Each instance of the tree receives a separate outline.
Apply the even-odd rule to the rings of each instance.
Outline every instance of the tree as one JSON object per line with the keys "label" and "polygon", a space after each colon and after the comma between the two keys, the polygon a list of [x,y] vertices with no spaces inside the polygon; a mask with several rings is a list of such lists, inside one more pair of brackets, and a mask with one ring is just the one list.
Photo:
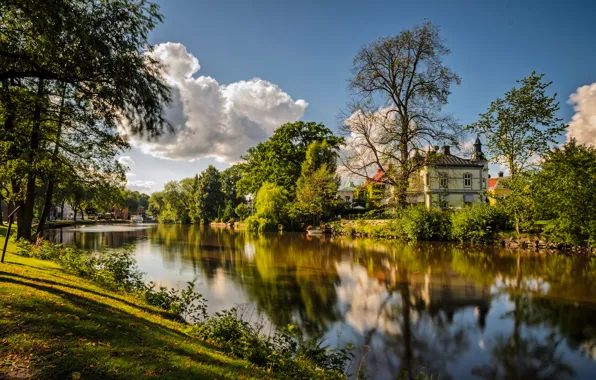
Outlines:
{"label": "tree", "polygon": [[534,194],[533,201],[539,216],[548,221],[544,231],[552,240],[563,245],[596,247],[596,189],[593,185],[596,181],[596,148],[577,144],[575,140],[572,140],[561,148],[555,148],[541,157],[544,159],[540,170],[533,179],[532,186]]}
{"label": "tree", "polygon": [[486,138],[487,149],[494,162],[501,163],[508,166],[512,179],[522,174],[533,165],[533,161],[541,154],[546,154],[567,126],[561,123],[561,119],[555,116],[559,108],[559,104],[556,100],[556,94],[549,96],[545,93],[552,82],[546,83],[542,81],[544,74],[537,75],[533,71],[530,76],[516,82],[522,85],[518,88],[514,87],[505,94],[504,99],[499,98],[491,103],[488,111],[480,116],[480,120],[466,128],[471,131],[483,134]]}
{"label": "tree", "polygon": [[[161,76],[159,63],[147,53],[147,35],[162,18],[157,6],[144,0],[116,0],[108,2],[96,0],[33,0],[25,2],[4,2],[0,4],[3,26],[0,33],[0,119],[3,123],[0,141],[4,149],[0,155],[0,166],[10,179],[10,199],[19,203],[17,237],[30,239],[32,222],[39,199],[44,198],[38,234],[42,232],[58,177],[65,182],[78,181],[82,186],[115,180],[123,174],[115,162],[116,152],[129,146],[117,129],[118,125],[126,129],[127,133],[157,135],[170,126],[164,118],[164,105],[169,101],[170,91]],[[43,191],[37,191],[40,180],[48,184]]]}
{"label": "tree", "polygon": [[390,185],[394,186],[397,204],[404,207],[407,203],[406,194],[410,180],[424,165],[423,160],[417,159],[424,148],[441,141],[454,141],[461,128],[452,118],[441,113],[441,109],[447,102],[453,84],[460,84],[460,79],[441,59],[450,52],[439,35],[439,28],[429,22],[403,31],[392,37],[386,37],[361,48],[353,60],[353,75],[350,86],[354,94],[354,99],[342,124],[342,130],[348,136],[346,153],[341,162],[351,174],[369,179],[379,170],[384,173]]}
{"label": "tree", "polygon": [[331,209],[336,201],[339,181],[335,173],[337,153],[328,147],[326,141],[321,142],[315,141],[309,147],[307,151],[306,158],[302,165],[302,173],[297,183],[296,200],[292,207],[291,214],[296,217],[305,216],[312,218],[313,225],[317,224],[321,216]]}
{"label": "tree", "polygon": [[240,203],[234,210],[236,214],[240,219],[241,221],[245,219],[249,214],[249,210],[247,205],[244,203]]}
{"label": "tree", "polygon": [[305,158],[308,147],[312,142],[326,140],[329,147],[333,149],[338,149],[344,140],[336,136],[321,123],[299,121],[294,123],[287,123],[278,128],[270,139],[250,148],[246,155],[242,157],[244,161],[240,164],[241,178],[238,182],[238,195],[256,194],[259,189],[266,183],[278,185],[285,189],[292,199],[295,193],[296,183],[301,173],[301,165]]}
{"label": "tree", "polygon": [[258,191],[255,200],[256,216],[271,220],[273,224],[278,224],[285,220],[288,202],[288,194],[286,190],[280,186],[269,183],[265,183]]}
{"label": "tree", "polygon": [[201,174],[198,186],[197,194],[199,217],[202,222],[210,221],[218,217],[219,211],[223,204],[224,196],[220,179],[220,173],[213,165],[209,165]]}

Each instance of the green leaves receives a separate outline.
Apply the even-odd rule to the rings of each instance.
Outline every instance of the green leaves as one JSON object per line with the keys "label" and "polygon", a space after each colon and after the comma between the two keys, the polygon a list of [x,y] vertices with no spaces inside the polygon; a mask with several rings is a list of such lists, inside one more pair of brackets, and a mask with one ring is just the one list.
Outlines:
{"label": "green leaves", "polygon": [[239,165],[242,177],[237,184],[239,195],[256,194],[263,184],[267,182],[281,186],[290,193],[290,198],[294,197],[297,181],[301,174],[301,166],[306,157],[307,149],[312,142],[326,140],[329,148],[336,151],[343,142],[343,139],[336,136],[321,123],[299,121],[294,123],[288,123],[279,127],[270,139],[249,149],[247,154],[241,158],[245,161]]}
{"label": "green leaves", "polygon": [[544,74],[537,75],[534,71],[530,76],[518,81],[521,87],[514,87],[505,94],[504,98],[500,98],[491,103],[488,111],[480,116],[479,121],[467,127],[467,130],[486,136],[486,146],[493,161],[506,164],[514,177],[531,167],[538,155],[546,153],[565,129],[566,127],[556,115],[559,109],[559,104],[556,100],[556,94],[548,96],[546,92],[552,82],[543,82]]}

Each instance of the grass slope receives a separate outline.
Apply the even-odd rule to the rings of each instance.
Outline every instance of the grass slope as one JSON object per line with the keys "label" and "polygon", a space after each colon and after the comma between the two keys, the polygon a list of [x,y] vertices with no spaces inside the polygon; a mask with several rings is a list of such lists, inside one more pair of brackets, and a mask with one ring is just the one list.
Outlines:
{"label": "grass slope", "polygon": [[[244,361],[231,358],[217,352],[217,348],[193,339],[184,333],[185,325],[166,319],[162,311],[126,294],[109,291],[64,271],[55,263],[15,255],[16,245],[9,243],[5,263],[0,265],[0,378],[17,379],[23,378],[44,379],[122,379],[157,377],[167,379],[215,379],[219,378],[242,379],[271,378],[272,375]],[[4,243],[5,227],[0,227],[0,244]]]}

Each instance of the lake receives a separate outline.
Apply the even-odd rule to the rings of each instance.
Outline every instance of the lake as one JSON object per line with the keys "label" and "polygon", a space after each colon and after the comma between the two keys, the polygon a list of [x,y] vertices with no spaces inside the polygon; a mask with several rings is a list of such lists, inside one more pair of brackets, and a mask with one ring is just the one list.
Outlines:
{"label": "lake", "polygon": [[407,244],[364,239],[313,237],[292,233],[257,236],[232,230],[175,225],[137,224],[84,226],[49,231],[49,237],[55,241],[88,249],[131,246],[141,271],[145,272],[147,280],[166,286],[185,287],[187,281],[196,280],[196,289],[208,299],[210,313],[240,305],[248,319],[278,326],[293,323],[300,324],[308,335],[323,334],[330,346],[353,344],[357,355],[351,370],[355,372],[363,355],[367,376],[371,379],[395,379],[401,371],[439,375],[441,379],[483,378],[488,379],[595,379],[596,373],[596,260],[562,255],[520,254],[491,247],[468,247],[455,244]]}

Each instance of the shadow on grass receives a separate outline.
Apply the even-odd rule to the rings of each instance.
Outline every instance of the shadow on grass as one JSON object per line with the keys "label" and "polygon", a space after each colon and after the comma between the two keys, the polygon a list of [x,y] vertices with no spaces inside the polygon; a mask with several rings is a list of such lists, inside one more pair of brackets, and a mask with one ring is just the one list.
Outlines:
{"label": "shadow on grass", "polygon": [[[0,275],[15,277],[30,281],[34,281],[39,283],[43,283],[55,286],[59,286],[81,291],[84,292],[93,294],[101,297],[105,297],[115,301],[123,303],[129,306],[143,311],[149,313],[155,314],[167,319],[173,319],[172,315],[168,312],[156,310],[151,308],[132,303],[126,300],[121,298],[115,297],[106,293],[99,292],[85,288],[58,282],[50,280],[37,278],[33,278],[26,276],[12,273],[4,272],[0,270]],[[22,264],[15,264],[18,265],[22,265],[37,269],[37,268],[28,265]]]}
{"label": "shadow on grass", "polygon": [[37,283],[21,281],[1,272],[0,281],[8,292],[0,293],[0,299],[10,305],[11,318],[5,318],[0,325],[0,341],[4,343],[0,349],[0,356],[4,353],[30,358],[30,366],[34,369],[36,378],[47,379],[70,378],[73,372],[79,372],[84,379],[125,379],[153,376],[169,379],[260,377],[259,371],[244,367],[243,362],[229,362],[225,359],[213,356],[213,347],[195,340],[179,331],[147,320],[106,304],[59,289]]}

